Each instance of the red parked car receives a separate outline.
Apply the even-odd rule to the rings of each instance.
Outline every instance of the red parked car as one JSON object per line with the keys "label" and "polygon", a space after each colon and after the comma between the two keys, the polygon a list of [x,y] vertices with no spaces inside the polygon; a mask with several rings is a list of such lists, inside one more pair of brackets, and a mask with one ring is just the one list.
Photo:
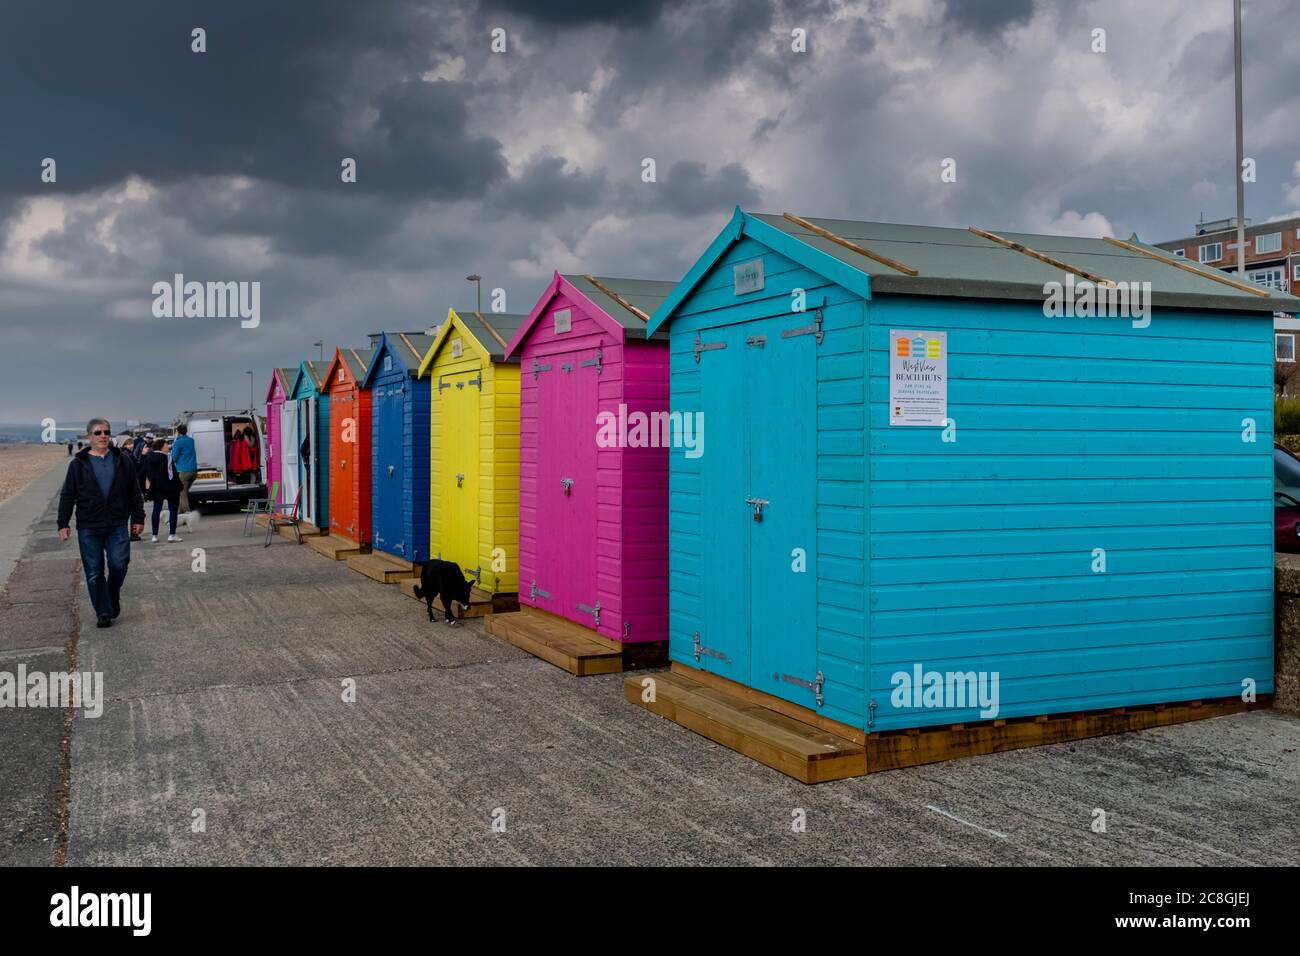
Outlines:
{"label": "red parked car", "polygon": [[1300,460],[1280,445],[1274,444],[1275,477],[1275,551],[1283,552],[1300,553]]}

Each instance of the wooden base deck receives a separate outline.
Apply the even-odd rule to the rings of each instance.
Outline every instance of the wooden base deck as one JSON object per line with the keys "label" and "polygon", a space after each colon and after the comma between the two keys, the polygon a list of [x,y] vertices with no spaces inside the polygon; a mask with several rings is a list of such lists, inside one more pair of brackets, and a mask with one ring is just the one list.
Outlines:
{"label": "wooden base deck", "polygon": [[[326,533],[314,525],[306,522],[300,522],[298,527],[300,535],[304,540],[308,538],[322,535]],[[280,524],[277,528],[277,532],[280,536],[290,540],[297,540],[292,526]]]}
{"label": "wooden base deck", "polygon": [[1236,713],[1270,705],[1271,697],[1263,696],[1253,704],[1234,698],[1153,705],[1052,716],[1047,715],[869,734],[862,730],[827,719],[806,708],[673,661],[670,672],[627,677],[623,686],[626,700],[808,784],[953,759],[1131,731]]}
{"label": "wooden base deck", "polygon": [[342,536],[331,534],[310,537],[304,540],[304,544],[319,553],[334,560],[344,560],[367,553],[370,549]]}
{"label": "wooden base deck", "polygon": [[381,552],[373,552],[347,558],[348,567],[378,582],[388,584],[417,576],[419,572],[412,563]]}
{"label": "wooden base deck", "polygon": [[[458,620],[467,618],[484,617],[496,613],[510,613],[520,609],[516,593],[500,593],[495,595],[477,588],[471,588],[471,603],[467,609],[455,602],[455,615]],[[419,583],[418,576],[398,582],[402,594],[415,599],[414,589]],[[433,603],[435,614],[441,614],[442,602],[435,596]]]}
{"label": "wooden base deck", "polygon": [[601,636],[594,631],[555,615],[524,605],[515,613],[492,613],[487,616],[486,631],[576,676],[621,672],[639,668],[659,666],[666,662],[667,642],[620,643]]}

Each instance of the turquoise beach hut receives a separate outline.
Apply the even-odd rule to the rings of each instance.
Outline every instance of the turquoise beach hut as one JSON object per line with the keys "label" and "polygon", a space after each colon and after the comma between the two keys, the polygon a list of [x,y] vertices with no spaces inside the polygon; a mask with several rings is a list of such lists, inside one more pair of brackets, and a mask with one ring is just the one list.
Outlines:
{"label": "turquoise beach hut", "polygon": [[675,670],[754,691],[864,733],[1239,697],[1247,680],[1261,696],[1273,690],[1273,312],[1296,312],[1300,299],[1245,284],[1133,240],[1078,238],[745,213],[739,210],[648,322],[647,335],[671,331],[671,409],[704,416],[706,442],[698,457],[673,447],[670,460],[670,656]]}
{"label": "turquoise beach hut", "polygon": [[297,402],[298,411],[299,469],[299,486],[302,490],[301,511],[304,520],[319,529],[328,531],[329,471],[329,393],[321,388],[330,362],[302,361],[292,384],[290,399]]}

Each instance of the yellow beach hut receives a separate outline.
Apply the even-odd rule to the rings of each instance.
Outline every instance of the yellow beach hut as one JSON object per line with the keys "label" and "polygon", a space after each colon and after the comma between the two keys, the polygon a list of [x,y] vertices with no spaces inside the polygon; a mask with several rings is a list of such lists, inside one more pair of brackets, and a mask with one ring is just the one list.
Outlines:
{"label": "yellow beach hut", "polygon": [[508,362],[504,355],[506,346],[526,316],[450,309],[418,369],[420,379],[428,378],[431,397],[430,432],[430,554],[456,563],[477,582],[467,614],[476,615],[517,609],[520,451],[520,368],[517,359]]}

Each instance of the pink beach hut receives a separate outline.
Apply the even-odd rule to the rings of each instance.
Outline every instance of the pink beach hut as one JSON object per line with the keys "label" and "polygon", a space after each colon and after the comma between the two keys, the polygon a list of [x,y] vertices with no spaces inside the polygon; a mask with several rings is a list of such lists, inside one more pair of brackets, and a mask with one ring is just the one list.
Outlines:
{"label": "pink beach hut", "polygon": [[669,410],[669,351],[666,339],[645,340],[648,318],[675,288],[673,282],[556,274],[506,348],[506,358],[520,359],[520,449],[519,600],[522,605],[577,623],[610,648],[637,645],[635,661],[623,654],[629,666],[665,657],[668,634],[668,448],[626,425]]}
{"label": "pink beach hut", "polygon": [[284,451],[281,446],[283,438],[283,417],[286,398],[292,391],[292,381],[295,369],[277,368],[273,371],[267,390],[265,400],[267,409],[266,430],[267,492],[269,496],[273,487],[278,489],[275,504],[292,503],[292,496],[286,496],[287,489],[282,477],[281,461],[284,457]]}

